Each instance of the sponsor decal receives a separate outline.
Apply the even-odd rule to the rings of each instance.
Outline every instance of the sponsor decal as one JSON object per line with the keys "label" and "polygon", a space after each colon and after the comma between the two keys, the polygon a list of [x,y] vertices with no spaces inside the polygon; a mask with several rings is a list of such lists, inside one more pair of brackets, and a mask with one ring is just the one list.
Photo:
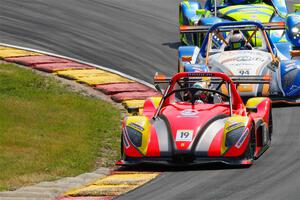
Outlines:
{"label": "sponsor decal", "polygon": [[198,117],[196,116],[200,113],[196,110],[191,109],[187,109],[182,111],[181,111],[180,115],[184,117]]}
{"label": "sponsor decal", "polygon": [[264,62],[265,60],[265,59],[261,57],[247,56],[240,56],[242,57],[237,57],[236,60],[238,62],[254,62],[252,61],[257,62],[255,61],[260,62]]}
{"label": "sponsor decal", "polygon": [[249,133],[249,129],[247,127],[244,132],[242,134],[240,138],[236,144],[235,146],[236,148],[240,148],[241,146],[244,142]]}
{"label": "sponsor decal", "polygon": [[214,74],[210,73],[189,73],[188,76],[195,77],[199,77],[197,76],[204,77],[214,77]]}
{"label": "sponsor decal", "polygon": [[177,130],[176,137],[176,142],[191,142],[193,138],[193,132],[195,131],[191,130]]}
{"label": "sponsor decal", "polygon": [[300,90],[300,86],[294,85],[292,85],[289,92],[287,94],[288,96],[292,96],[292,95]]}
{"label": "sponsor decal", "polygon": [[298,63],[297,62],[293,60],[289,62],[285,62],[287,63],[285,66],[285,72],[287,72],[294,69],[300,69],[300,66],[296,64]]}
{"label": "sponsor decal", "polygon": [[250,75],[250,69],[244,68],[246,69],[241,69],[237,72],[242,76],[246,76]]}

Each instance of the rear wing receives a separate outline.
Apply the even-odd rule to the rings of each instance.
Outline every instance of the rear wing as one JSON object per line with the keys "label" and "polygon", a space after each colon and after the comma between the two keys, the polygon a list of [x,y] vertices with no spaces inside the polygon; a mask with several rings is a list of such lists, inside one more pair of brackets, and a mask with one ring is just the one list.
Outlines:
{"label": "rear wing", "polygon": [[220,32],[228,32],[236,28],[237,28],[242,31],[253,31],[257,30],[257,27],[263,30],[284,30],[285,28],[285,23],[283,22],[278,22],[262,23],[247,21],[243,22],[226,22],[218,23],[214,25],[210,26],[209,25],[195,26],[188,26],[184,25],[180,26],[180,33],[206,33],[210,31],[211,30],[217,30]]}
{"label": "rear wing", "polygon": [[[270,77],[268,76],[229,76],[231,75],[227,76],[231,79],[234,84],[270,84]],[[167,77],[163,75],[157,74],[154,77],[154,84],[170,83],[172,79],[171,77]],[[203,78],[204,77],[187,77],[180,80],[177,82],[182,83],[194,83],[204,81]],[[209,77],[209,82],[213,84],[219,84],[223,82],[224,80],[220,79],[222,78],[213,77]]]}

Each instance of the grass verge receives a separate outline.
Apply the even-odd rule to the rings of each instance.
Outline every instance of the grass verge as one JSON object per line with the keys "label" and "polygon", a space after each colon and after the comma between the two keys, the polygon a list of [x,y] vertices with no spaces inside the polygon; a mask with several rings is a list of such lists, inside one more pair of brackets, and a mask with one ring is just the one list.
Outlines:
{"label": "grass verge", "polygon": [[74,176],[92,170],[96,168],[96,162],[101,166],[107,166],[112,165],[117,156],[119,148],[119,137],[120,111],[108,103],[95,99],[83,96],[75,92],[70,91],[68,87],[61,84],[52,78],[47,77],[43,77],[30,70],[20,68],[12,64],[0,64],[0,182],[0,191],[13,189],[25,185],[36,183],[42,181],[55,179],[66,176]]}

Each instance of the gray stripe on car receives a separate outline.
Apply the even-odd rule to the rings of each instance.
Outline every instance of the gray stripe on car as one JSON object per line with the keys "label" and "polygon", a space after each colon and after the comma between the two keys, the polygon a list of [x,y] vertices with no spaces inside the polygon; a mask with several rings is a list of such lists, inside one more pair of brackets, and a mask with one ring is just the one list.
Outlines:
{"label": "gray stripe on car", "polygon": [[202,135],[196,147],[196,148],[195,152],[196,156],[208,156],[208,151],[211,144],[213,140],[219,131],[219,130],[223,128],[226,120],[228,118],[224,118],[215,121],[209,125]]}
{"label": "gray stripe on car", "polygon": [[155,128],[158,139],[158,142],[160,150],[161,156],[171,156],[172,154],[170,140],[168,130],[168,128],[165,121],[163,119],[159,118],[158,118],[154,121],[153,125]]}

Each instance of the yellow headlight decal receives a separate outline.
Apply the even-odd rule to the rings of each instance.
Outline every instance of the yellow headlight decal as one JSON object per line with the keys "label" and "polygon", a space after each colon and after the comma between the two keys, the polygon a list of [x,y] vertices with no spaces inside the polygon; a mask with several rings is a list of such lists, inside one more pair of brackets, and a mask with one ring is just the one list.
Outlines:
{"label": "yellow headlight decal", "polygon": [[228,148],[225,144],[226,144],[226,137],[228,133],[232,131],[247,125],[248,119],[247,117],[238,116],[234,116],[227,119],[225,123],[223,137],[222,136],[221,151],[221,155],[223,155],[227,152]]}
{"label": "yellow headlight decal", "polygon": [[150,122],[147,117],[143,116],[131,116],[127,118],[126,122],[126,126],[128,126],[138,131],[142,134],[142,143],[141,147],[137,147],[140,152],[144,155],[146,155],[148,147],[148,145],[150,137],[150,130],[151,126]]}

